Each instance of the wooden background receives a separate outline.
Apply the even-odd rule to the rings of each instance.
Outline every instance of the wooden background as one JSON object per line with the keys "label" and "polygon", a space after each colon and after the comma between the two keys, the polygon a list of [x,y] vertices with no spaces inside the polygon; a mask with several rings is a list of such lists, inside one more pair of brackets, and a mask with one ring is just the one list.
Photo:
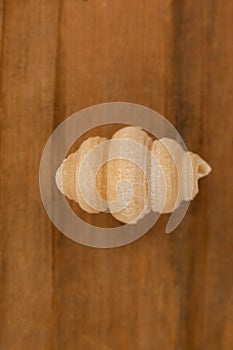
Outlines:
{"label": "wooden background", "polygon": [[[0,350],[74,350],[229,350],[233,349],[233,270],[232,199],[233,67],[232,63],[233,45],[233,4],[231,0],[143,0],[0,0],[1,73],[1,205],[0,270]],[[201,190],[182,223],[172,235],[165,235],[164,230],[168,217],[164,215],[150,232],[132,244],[114,249],[96,249],[82,246],[68,239],[55,229],[43,209],[38,186],[38,169],[42,150],[50,134],[58,124],[73,113],[85,107],[107,101],[127,101],[151,107],[166,116],[178,129],[190,150],[200,153],[212,166],[213,172],[201,182]]]}

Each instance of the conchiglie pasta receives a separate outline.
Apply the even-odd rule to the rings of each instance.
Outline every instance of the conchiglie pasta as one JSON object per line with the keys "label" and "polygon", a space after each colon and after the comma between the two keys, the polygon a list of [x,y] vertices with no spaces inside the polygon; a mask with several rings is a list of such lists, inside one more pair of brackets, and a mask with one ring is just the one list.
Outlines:
{"label": "conchiglie pasta", "polygon": [[[152,141],[151,137],[139,127],[131,126],[118,130],[109,141],[102,137],[91,137],[82,143],[78,150],[67,157],[57,171],[56,176],[57,187],[64,195],[78,203],[83,210],[89,213],[95,213],[108,210],[118,221],[125,223],[135,223],[152,210],[161,213],[170,213],[176,209],[183,200],[187,201],[193,199],[199,191],[198,184],[199,179],[209,174],[211,167],[197,154],[185,151],[177,141],[168,138]],[[88,156],[89,160],[88,166],[83,167],[84,162],[88,162]],[[79,175],[82,170],[82,176]]]}

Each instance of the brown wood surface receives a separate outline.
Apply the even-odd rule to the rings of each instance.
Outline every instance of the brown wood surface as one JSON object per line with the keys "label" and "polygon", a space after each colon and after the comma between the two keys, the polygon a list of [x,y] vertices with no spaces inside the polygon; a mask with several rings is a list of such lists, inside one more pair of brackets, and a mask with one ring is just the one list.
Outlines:
{"label": "brown wood surface", "polygon": [[[182,1],[136,0],[42,0],[38,1],[0,0],[1,72],[1,225],[0,248],[0,350],[7,350],[77,350],[233,350],[233,273],[232,196],[233,70],[232,66],[233,44],[233,3],[229,0]],[[42,206],[38,185],[38,172],[40,157],[46,141],[54,128],[71,114],[85,107],[108,101],[127,101],[151,107],[166,116],[178,129],[190,150],[201,154],[213,168],[212,174],[201,182],[201,192],[191,205],[183,223],[170,235],[165,235],[164,230],[168,217],[164,215],[150,232],[133,244],[113,249],[96,249],[82,246],[66,238],[51,224]]]}

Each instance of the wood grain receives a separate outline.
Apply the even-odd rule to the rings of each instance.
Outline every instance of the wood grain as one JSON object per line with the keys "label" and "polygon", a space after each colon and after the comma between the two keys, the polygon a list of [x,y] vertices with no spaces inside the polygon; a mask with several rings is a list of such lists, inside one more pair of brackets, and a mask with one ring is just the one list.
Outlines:
{"label": "wood grain", "polygon": [[[80,246],[66,239],[59,233],[55,233],[54,251],[55,267],[54,276],[55,289],[60,291],[55,296],[55,317],[56,347],[71,349],[81,348],[92,349],[95,343],[98,349],[137,349],[153,348],[156,340],[158,347],[176,349],[178,342],[178,318],[179,312],[176,279],[176,271],[172,268],[174,261],[173,242],[162,235],[162,229],[157,227],[155,232],[129,246],[113,250],[96,250]],[[170,3],[162,6],[159,2],[149,1],[146,7],[141,2],[126,1],[122,7],[118,2],[83,2],[69,1],[63,3],[61,14],[60,53],[57,97],[56,120],[61,121],[64,117],[85,106],[108,101],[128,101],[145,104],[163,112],[165,101],[165,71],[167,62],[170,63],[172,46],[170,34],[171,8]],[[168,22],[161,21],[161,10]],[[163,265],[162,272],[158,267]],[[133,336],[136,331],[137,337]]]}
{"label": "wood grain", "polygon": [[[150,0],[146,1],[72,0],[26,1],[8,0],[0,7],[2,15],[1,86],[1,169],[0,306],[0,350],[51,349],[74,350],[156,350],[229,350],[233,348],[233,275],[232,260],[233,246],[231,200],[233,194],[232,179],[232,135],[233,131],[232,68],[233,4],[228,0],[224,1],[224,6],[218,1],[170,1]],[[46,141],[53,129],[68,116],[85,107],[108,101],[127,101],[151,107],[166,116],[178,129],[190,150],[201,154],[212,165],[213,173],[201,182],[200,194],[192,203],[184,220],[172,235],[165,235],[164,230],[168,216],[163,216],[152,230],[139,240],[127,246],[108,250],[85,247],[69,240],[52,226],[43,209],[38,188],[38,170],[40,157]],[[111,134],[111,128],[105,131]]]}
{"label": "wood grain", "polygon": [[[183,230],[179,231],[178,255],[181,256],[179,277],[182,288],[181,293],[180,327],[183,329],[181,343],[184,349],[231,349],[233,339],[229,335],[229,329],[233,327],[231,316],[233,310],[232,299],[232,291],[233,271],[230,265],[233,251],[232,222],[230,201],[233,188],[231,183],[232,173],[232,158],[230,152],[225,150],[232,149],[232,141],[233,121],[229,114],[232,107],[232,100],[230,91],[232,87],[232,70],[230,63],[233,48],[230,39],[233,33],[232,24],[226,19],[232,14],[233,8],[230,3],[223,7],[216,1],[208,2],[193,3],[189,2],[177,9],[175,13],[178,42],[176,57],[178,77],[179,77],[177,126],[187,142],[188,147],[201,154],[208,160],[213,168],[213,172],[207,182],[202,184],[200,196],[193,202],[188,215],[183,223]],[[225,336],[227,326],[227,342]]]}
{"label": "wood grain", "polygon": [[41,203],[38,185],[38,167],[43,147],[53,127],[55,73],[57,25],[57,1],[24,2],[18,1],[6,1],[4,7],[2,53],[1,98],[1,286],[1,349],[47,349],[51,347],[52,331],[52,248],[51,225],[46,216]]}

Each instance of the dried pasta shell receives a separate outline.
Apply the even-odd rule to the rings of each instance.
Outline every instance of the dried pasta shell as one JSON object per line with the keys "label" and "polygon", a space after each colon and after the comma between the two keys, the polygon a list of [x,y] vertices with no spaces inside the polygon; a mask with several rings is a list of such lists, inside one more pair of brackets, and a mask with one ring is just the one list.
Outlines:
{"label": "dried pasta shell", "polygon": [[[57,187],[68,198],[77,202],[81,208],[89,213],[96,213],[102,211],[108,211],[118,220],[124,223],[135,223],[152,210],[161,213],[170,213],[178,207],[183,200],[189,201],[195,197],[199,190],[198,185],[199,179],[209,174],[211,167],[197,154],[185,151],[179,143],[172,139],[164,138],[153,142],[149,135],[139,127],[130,126],[118,130],[108,142],[106,138],[100,137],[91,137],[82,143],[78,150],[67,157],[57,171],[56,176]],[[102,144],[98,157],[93,158],[83,177],[79,177],[81,166],[89,153]],[[96,175],[97,164],[101,163],[104,164]],[[93,178],[95,178],[95,190],[93,186]],[[105,200],[101,202],[99,197]]]}

